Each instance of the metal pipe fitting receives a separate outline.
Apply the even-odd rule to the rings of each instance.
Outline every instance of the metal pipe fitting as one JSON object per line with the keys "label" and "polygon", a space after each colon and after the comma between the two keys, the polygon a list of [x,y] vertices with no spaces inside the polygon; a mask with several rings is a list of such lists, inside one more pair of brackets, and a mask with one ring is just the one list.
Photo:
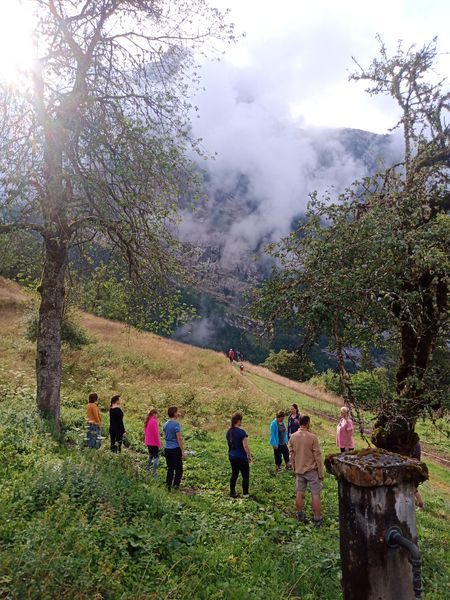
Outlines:
{"label": "metal pipe fitting", "polygon": [[412,565],[413,577],[413,587],[416,599],[420,599],[423,591],[421,583],[421,556],[420,551],[417,545],[403,535],[402,530],[397,526],[392,526],[387,531],[385,535],[385,541],[389,548],[396,549],[402,547],[409,551],[409,561]]}

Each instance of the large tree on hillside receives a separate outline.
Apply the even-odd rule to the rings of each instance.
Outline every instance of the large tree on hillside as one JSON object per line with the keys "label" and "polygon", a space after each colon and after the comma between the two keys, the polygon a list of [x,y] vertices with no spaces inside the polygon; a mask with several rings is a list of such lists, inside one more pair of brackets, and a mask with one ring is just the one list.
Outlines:
{"label": "large tree on hillside", "polygon": [[195,53],[210,38],[232,38],[232,28],[226,25],[220,13],[199,0],[189,3],[179,0],[30,0],[28,4],[35,12],[36,59],[28,79],[24,76],[19,87],[1,86],[2,117],[0,131],[0,233],[23,229],[35,232],[43,239],[44,253],[36,362],[38,407],[59,425],[61,366],[61,329],[65,292],[64,285],[69,251],[72,246],[95,238],[111,245],[126,258],[130,274],[139,274],[163,295],[164,288],[181,274],[180,250],[172,234],[179,194],[187,193],[192,182],[192,170],[185,152],[196,145],[189,135],[186,94]]}
{"label": "large tree on hillside", "polygon": [[445,347],[448,339],[448,295],[450,264],[450,218],[449,214],[450,128],[448,124],[450,96],[443,88],[443,82],[436,80],[433,69],[437,53],[434,41],[421,49],[411,48],[404,52],[400,44],[394,56],[389,56],[382,43],[379,57],[366,69],[360,68],[352,79],[369,81],[371,94],[388,94],[395,99],[402,111],[398,126],[403,128],[404,150],[403,160],[354,185],[337,199],[312,197],[304,225],[270,250],[280,261],[270,281],[259,290],[253,312],[270,326],[279,319],[304,329],[311,338],[325,330],[333,341],[348,401],[354,401],[344,363],[345,346],[395,346],[398,356],[395,394],[380,400],[373,440],[377,446],[404,453],[409,451],[417,439],[414,429],[417,418],[445,401],[434,354],[439,347]]}

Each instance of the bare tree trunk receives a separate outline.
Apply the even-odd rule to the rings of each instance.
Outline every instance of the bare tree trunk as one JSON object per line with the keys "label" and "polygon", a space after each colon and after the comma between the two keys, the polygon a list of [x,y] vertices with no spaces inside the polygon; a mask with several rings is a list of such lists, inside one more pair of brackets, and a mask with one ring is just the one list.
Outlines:
{"label": "bare tree trunk", "polygon": [[37,388],[37,405],[42,414],[53,421],[57,431],[60,431],[60,396],[61,374],[61,344],[65,289],[64,284],[67,256],[67,244],[55,238],[45,238],[45,260],[42,279],[40,288],[41,298],[39,313],[36,366]]}

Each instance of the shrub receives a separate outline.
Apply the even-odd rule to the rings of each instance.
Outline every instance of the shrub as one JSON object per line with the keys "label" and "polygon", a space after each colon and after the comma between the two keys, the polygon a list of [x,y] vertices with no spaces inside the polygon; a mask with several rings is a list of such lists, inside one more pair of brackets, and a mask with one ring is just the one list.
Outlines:
{"label": "shrub", "polygon": [[[79,349],[83,346],[89,344],[89,339],[85,331],[79,324],[74,321],[73,315],[71,312],[67,312],[64,316],[62,330],[62,341],[68,345],[72,349]],[[39,318],[37,308],[34,306],[29,310],[24,319],[25,331],[25,335],[26,339],[32,342],[36,342],[38,334],[38,326]]]}
{"label": "shrub", "polygon": [[305,355],[297,352],[289,352],[283,349],[278,352],[270,351],[269,355],[262,365],[273,372],[296,381],[305,381],[311,378],[316,373],[314,365]]}
{"label": "shrub", "polygon": [[351,382],[354,394],[358,405],[367,410],[374,410],[379,404],[380,400],[384,399],[388,396],[390,392],[388,380],[386,374],[385,369],[379,368],[371,372],[365,371],[359,371],[351,376]]}
{"label": "shrub", "polygon": [[326,391],[339,395],[342,395],[343,391],[343,387],[338,374],[332,370],[330,368],[324,372],[311,378],[310,381],[311,384],[322,388]]}

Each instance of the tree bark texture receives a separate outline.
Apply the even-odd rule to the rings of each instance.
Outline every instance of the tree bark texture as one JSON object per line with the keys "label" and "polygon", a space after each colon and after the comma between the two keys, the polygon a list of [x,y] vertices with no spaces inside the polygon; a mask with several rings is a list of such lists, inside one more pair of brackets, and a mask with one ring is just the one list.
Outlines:
{"label": "tree bark texture", "polygon": [[61,367],[61,343],[65,293],[64,282],[66,272],[67,252],[67,244],[57,239],[45,239],[45,260],[42,279],[40,288],[41,300],[39,311],[36,366],[37,388],[37,405],[42,414],[53,421],[58,432],[60,427],[60,405]]}

